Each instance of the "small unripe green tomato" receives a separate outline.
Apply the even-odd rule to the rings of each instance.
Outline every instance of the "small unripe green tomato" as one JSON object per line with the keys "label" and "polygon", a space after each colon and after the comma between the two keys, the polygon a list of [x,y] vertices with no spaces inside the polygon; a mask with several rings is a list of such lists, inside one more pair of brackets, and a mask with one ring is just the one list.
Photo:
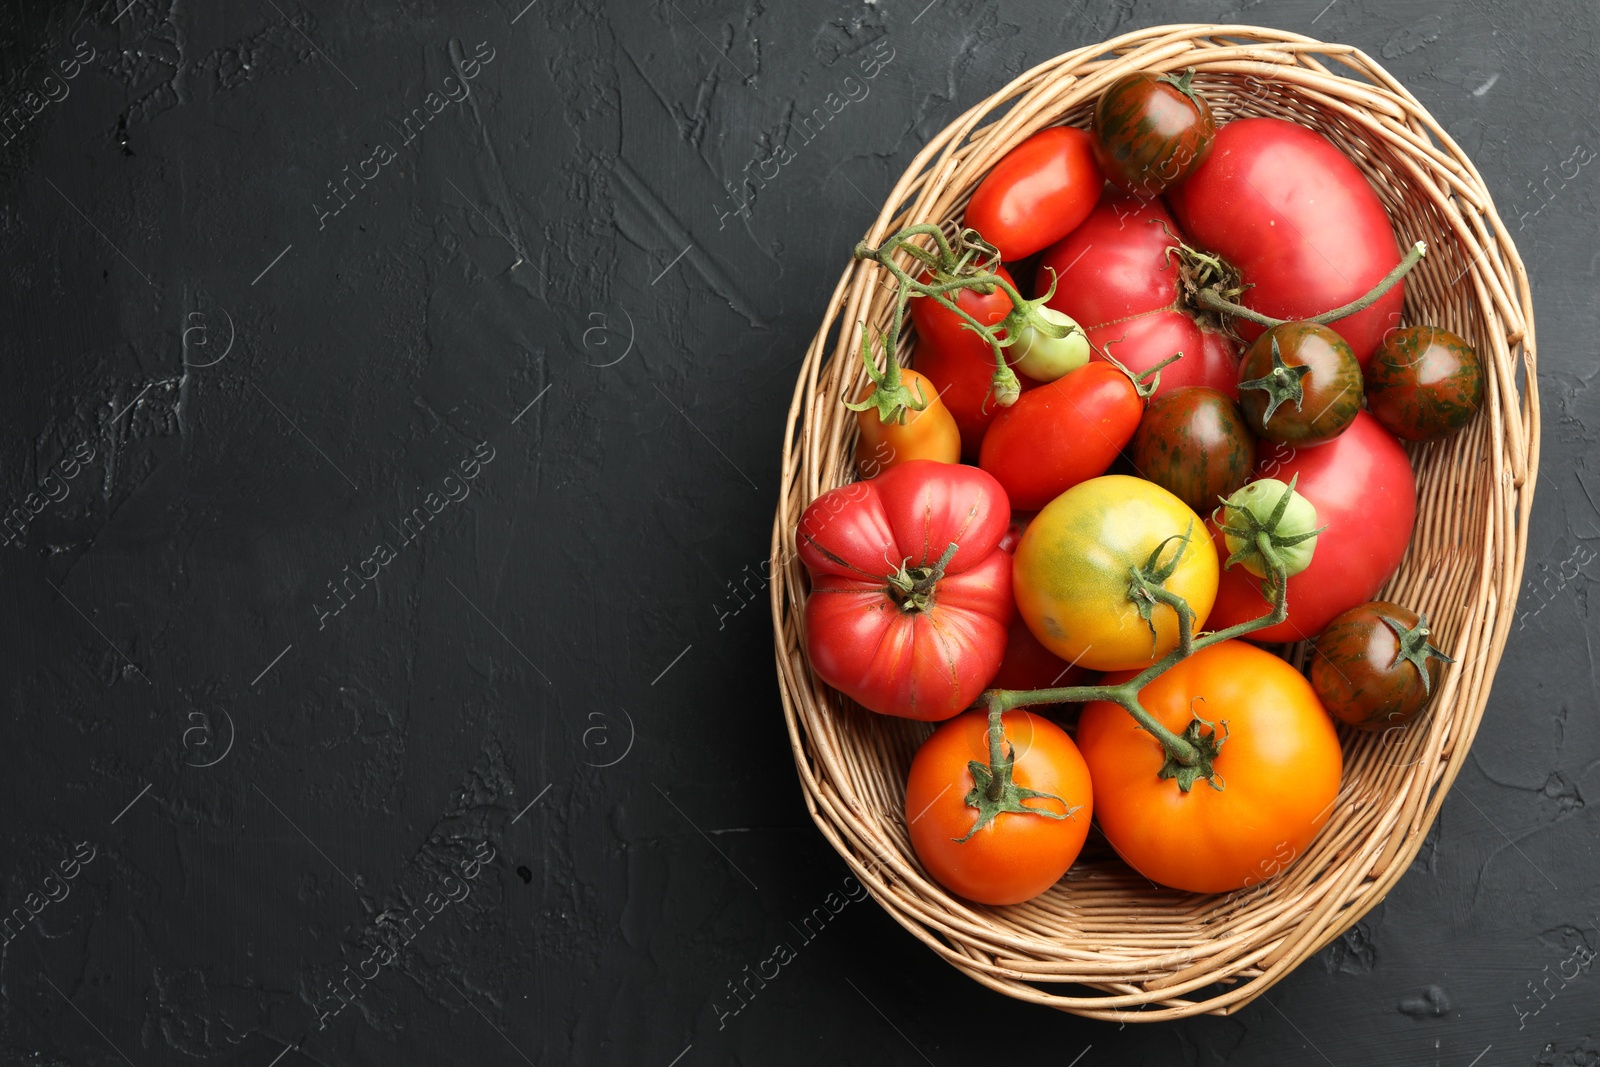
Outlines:
{"label": "small unripe green tomato", "polygon": [[[1268,522],[1286,493],[1290,497],[1278,522],[1268,536],[1273,549],[1283,563],[1287,577],[1307,569],[1312,559],[1316,543],[1317,513],[1312,503],[1279,479],[1266,478],[1255,481],[1238,490],[1226,500],[1223,510],[1223,526],[1237,530],[1252,530]],[[1238,563],[1257,577],[1267,577],[1271,569],[1258,551],[1245,554]],[[1230,555],[1255,546],[1254,538],[1225,531],[1224,540]],[[1279,543],[1286,540],[1292,541],[1307,534],[1312,535],[1291,544]]]}
{"label": "small unripe green tomato", "polygon": [[1051,382],[1087,363],[1090,356],[1090,347],[1086,334],[1071,317],[1048,306],[1034,308],[1034,314],[1045,321],[1068,329],[1066,336],[1058,338],[1049,337],[1030,326],[1023,327],[1016,342],[1010,349],[1014,355],[1010,362],[1017,371],[1039,382]]}

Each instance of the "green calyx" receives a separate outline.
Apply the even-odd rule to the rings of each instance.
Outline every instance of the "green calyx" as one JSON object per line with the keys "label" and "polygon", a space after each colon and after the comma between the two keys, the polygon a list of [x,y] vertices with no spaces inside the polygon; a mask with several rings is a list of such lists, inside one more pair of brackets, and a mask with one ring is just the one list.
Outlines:
{"label": "green calyx", "polygon": [[1181,792],[1188,793],[1199,779],[1205,779],[1217,792],[1224,789],[1223,779],[1214,770],[1214,763],[1227,737],[1227,723],[1223,722],[1219,733],[1217,725],[1196,716],[1180,736],[1192,746],[1199,757],[1193,764],[1180,763],[1170,752],[1158,775],[1162,780],[1175,779]]}
{"label": "green calyx", "polygon": [[1431,695],[1431,679],[1427,664],[1430,657],[1446,663],[1454,663],[1453,659],[1431,644],[1429,637],[1428,621],[1425,615],[1420,615],[1417,627],[1407,628],[1399,621],[1385,614],[1379,617],[1394,631],[1399,643],[1399,648],[1391,666],[1397,665],[1403,660],[1412,663],[1419,672],[1425,695]]}
{"label": "green calyx", "polygon": [[[1152,637],[1152,652],[1156,649],[1159,637],[1154,621],[1154,612],[1157,605],[1166,602],[1172,595],[1165,590],[1164,584],[1174,573],[1190,543],[1193,532],[1192,520],[1182,535],[1172,535],[1159,543],[1142,566],[1131,567],[1128,597],[1149,629]],[[1169,559],[1163,561],[1162,556],[1168,545],[1175,541],[1179,544]]]}
{"label": "green calyx", "polygon": [[946,568],[958,549],[957,542],[951,542],[934,564],[907,569],[905,560],[896,572],[888,576],[889,594],[903,612],[909,613],[927,610],[932,606],[938,583],[944,576]]}
{"label": "green calyx", "polygon": [[886,336],[879,338],[884,345],[885,369],[880,372],[876,368],[867,331],[863,323],[862,328],[861,353],[866,371],[874,386],[868,396],[861,402],[844,402],[845,407],[858,412],[875,409],[882,424],[904,424],[910,411],[923,411],[932,398],[925,396],[919,381],[915,395],[903,382],[901,369],[893,351],[889,349]]}
{"label": "green calyx", "polygon": [[1270,338],[1273,367],[1262,377],[1240,382],[1239,389],[1260,389],[1267,393],[1269,401],[1262,418],[1262,426],[1268,425],[1273,415],[1281,404],[1292,400],[1297,411],[1301,409],[1304,394],[1301,380],[1310,373],[1310,368],[1305,366],[1290,366],[1285,363],[1280,351],[1276,334]]}
{"label": "green calyx", "polygon": [[[1006,812],[1039,816],[1057,820],[1074,817],[1081,806],[1070,806],[1059,796],[1019,786],[1014,781],[1015,749],[1004,737],[1002,710],[989,711],[989,737],[990,761],[987,765],[977,760],[969,761],[968,768],[975,784],[965,797],[965,803],[978,811],[978,818],[964,837],[953,839],[959,843],[966,841],[983,828],[991,824],[1000,813]],[[1047,799],[1056,801],[1067,809],[1063,814],[1024,804],[1029,799]]]}
{"label": "green calyx", "polygon": [[1181,75],[1175,76],[1171,74],[1162,75],[1156,79],[1159,83],[1168,84],[1176,89],[1196,105],[1197,110],[1201,108],[1202,102],[1192,85],[1195,69],[1191,67],[1184,70]]}

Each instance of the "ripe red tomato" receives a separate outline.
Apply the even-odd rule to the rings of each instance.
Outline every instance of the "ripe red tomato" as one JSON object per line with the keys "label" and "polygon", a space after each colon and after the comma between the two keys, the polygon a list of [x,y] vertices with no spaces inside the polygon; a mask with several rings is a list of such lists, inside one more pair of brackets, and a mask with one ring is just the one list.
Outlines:
{"label": "ripe red tomato", "polygon": [[1039,896],[1062,877],[1082,849],[1093,813],[1092,784],[1083,758],[1067,734],[1046,719],[1017,708],[1001,716],[1005,739],[1016,755],[1012,775],[1017,786],[1051,796],[1027,798],[1024,806],[1046,814],[1003,810],[977,832],[971,832],[981,813],[970,803],[978,784],[969,765],[990,766],[988,714],[974,711],[944,724],[930,736],[914,756],[906,787],[905,809],[911,843],[924,867],[945,887],[969,900],[992,905],[1014,904]]}
{"label": "ripe red tomato", "polygon": [[[1140,692],[1140,704],[1166,728],[1181,735],[1195,716],[1211,721],[1226,738],[1212,763],[1223,788],[1198,780],[1184,793],[1175,779],[1158,777],[1166,761],[1165,748],[1118,704],[1094,701],[1083,708],[1076,740],[1091,771],[1099,826],[1119,855],[1139,872],[1159,884],[1193,892],[1214,893],[1240,889],[1271,878],[1302,854],[1330,815],[1342,774],[1342,755],[1336,732],[1306,678],[1278,657],[1239,641],[1228,641],[1202,649],[1147,684]],[[1106,683],[1126,681],[1135,671],[1106,677]]]}
{"label": "ripe red tomato", "polygon": [[1105,180],[1095,160],[1090,136],[1085,130],[1055,125],[1030,136],[1000,160],[974,191],[965,213],[965,225],[974,228],[1009,261],[1025,258],[1066,236],[1077,227],[1093,209]]}
{"label": "ripe red tomato", "polygon": [[1017,509],[1038,510],[1070,487],[1104,473],[1136,432],[1145,404],[1129,377],[1108,363],[1092,361],[1056,380],[1028,391],[995,418],[982,443],[980,466],[996,477]]}
{"label": "ripe red tomato", "polygon": [[[1389,215],[1361,170],[1325,137],[1301,125],[1276,118],[1248,118],[1231,121],[1218,130],[1210,156],[1190,175],[1165,194],[1192,245],[1221,256],[1239,270],[1246,288],[1239,301],[1249,308],[1282,320],[1304,319],[1341,306],[1363,295],[1401,261]],[[1347,342],[1364,370],[1387,329],[1399,324],[1405,284],[1401,281],[1367,309],[1330,324]],[[1241,320],[1235,325],[1242,336],[1252,341],[1263,331],[1260,326]]]}
{"label": "ripe red tomato", "polygon": [[1158,200],[1139,200],[1108,186],[1094,212],[1067,238],[1045,251],[1034,281],[1036,297],[1047,291],[1053,272],[1060,280],[1048,305],[1074,318],[1087,333],[1097,359],[1106,352],[1139,374],[1181,351],[1184,357],[1162,370],[1156,397],[1184,386],[1207,386],[1237,400],[1238,345],[1199,318],[1183,303],[1176,257],[1170,263],[1166,250],[1184,238]]}
{"label": "ripe red tomato", "polygon": [[1019,613],[1010,624],[1005,655],[1000,668],[990,683],[989,688],[1021,691],[1089,685],[1094,671],[1061,659],[1039,642]]}
{"label": "ripe red tomato", "polygon": [[997,547],[1010,522],[1010,507],[1003,489],[993,477],[974,467],[913,459],[872,480],[841,486],[819,496],[803,513],[796,536],[799,554],[811,577],[812,589],[805,606],[805,642],[811,666],[824,682],[875,712],[928,721],[944,720],[967,708],[986,687],[1001,663],[1012,612],[1011,556]]}
{"label": "ripe red tomato", "polygon": [[[990,395],[995,365],[992,347],[973,331],[965,327],[962,319],[926,297],[912,298],[908,306],[917,337],[914,353],[915,368],[932,382],[959,429],[963,455],[976,459],[984,433],[1000,408]],[[1004,291],[997,287],[988,295],[967,288],[957,291],[956,305],[985,325],[993,325],[1004,319],[1014,308]],[[1019,373],[1018,378],[1024,391],[1036,384]],[[1011,274],[1001,265],[993,272],[1011,282]]]}
{"label": "ripe red tomato", "polygon": [[[1298,474],[1296,490],[1316,508],[1318,526],[1323,524],[1310,566],[1287,580],[1287,621],[1249,634],[1253,642],[1290,642],[1316,637],[1339,613],[1371,599],[1397,569],[1409,543],[1416,514],[1416,483],[1408,457],[1398,441],[1364,410],[1359,412],[1345,433],[1326,445],[1263,455],[1256,472],[1286,482]],[[1215,631],[1262,616],[1269,608],[1256,579],[1238,565],[1223,572],[1208,626]],[[1213,533],[1221,559],[1229,556],[1219,532]]]}

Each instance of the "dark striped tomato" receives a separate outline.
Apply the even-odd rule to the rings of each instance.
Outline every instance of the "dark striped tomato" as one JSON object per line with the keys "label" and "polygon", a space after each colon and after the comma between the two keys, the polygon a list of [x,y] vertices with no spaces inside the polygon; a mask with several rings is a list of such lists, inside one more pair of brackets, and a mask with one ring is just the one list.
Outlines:
{"label": "dark striped tomato", "polygon": [[1191,86],[1192,69],[1177,77],[1138,72],[1116,79],[1100,98],[1091,123],[1095,158],[1108,179],[1122,189],[1142,197],[1154,197],[1198,167],[1210,151],[1216,132],[1216,122],[1207,103]]}
{"label": "dark striped tomato", "polygon": [[1183,387],[1151,400],[1132,442],[1132,461],[1139,474],[1177,496],[1202,516],[1210,513],[1224,497],[1245,485],[1256,464],[1256,441],[1235,403],[1220,391],[1204,387]]}
{"label": "dark striped tomato", "polygon": [[1462,430],[1482,406],[1484,385],[1481,361],[1473,348],[1462,337],[1433,326],[1412,326],[1391,331],[1379,347],[1368,367],[1366,386],[1369,410],[1391,432],[1405,440],[1433,442]]}
{"label": "dark striped tomato", "polygon": [[1275,326],[1258,338],[1244,354],[1239,367],[1239,400],[1244,417],[1252,430],[1267,440],[1299,447],[1310,447],[1327,443],[1346,431],[1360,409],[1363,376],[1350,346],[1333,329],[1303,320]]}
{"label": "dark striped tomato", "polygon": [[1381,600],[1362,604],[1339,615],[1314,642],[1310,673],[1311,682],[1328,713],[1347,725],[1370,731],[1406,724],[1416,716],[1438,688],[1444,660],[1428,640],[1427,622],[1408,608]]}

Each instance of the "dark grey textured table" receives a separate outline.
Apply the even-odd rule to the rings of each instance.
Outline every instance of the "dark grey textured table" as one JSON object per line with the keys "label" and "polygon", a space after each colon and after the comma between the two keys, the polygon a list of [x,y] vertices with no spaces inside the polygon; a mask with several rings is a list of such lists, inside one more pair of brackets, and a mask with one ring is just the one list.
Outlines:
{"label": "dark grey textured table", "polygon": [[[0,475],[4,519],[0,892],[11,919],[0,948],[0,1062],[10,1065],[705,1064],[1139,1063],[1594,1064],[1600,1057],[1600,890],[1587,797],[1600,785],[1600,729],[1588,606],[1600,520],[1594,464],[1596,289],[1597,10],[1593,3],[1045,2],[372,2],[120,0],[78,5],[9,4],[0,19],[4,359]],[[785,409],[798,362],[848,249],[925,139],[1014,74],[1056,53],[1134,27],[1177,21],[1263,23],[1353,43],[1384,60],[1473,155],[1516,234],[1535,286],[1544,409],[1543,461],[1520,618],[1469,762],[1409,875],[1356,929],[1238,1016],[1163,1026],[1101,1025],[1000,999],[953,972],[866,899],[804,939],[791,926],[844,884],[845,870],[803,813],[777,701],[762,575]],[[808,142],[784,131],[876,55],[874,73]],[[791,156],[743,212],[726,188],[783,144]],[[782,941],[795,953],[742,1008],[728,990]]]}

